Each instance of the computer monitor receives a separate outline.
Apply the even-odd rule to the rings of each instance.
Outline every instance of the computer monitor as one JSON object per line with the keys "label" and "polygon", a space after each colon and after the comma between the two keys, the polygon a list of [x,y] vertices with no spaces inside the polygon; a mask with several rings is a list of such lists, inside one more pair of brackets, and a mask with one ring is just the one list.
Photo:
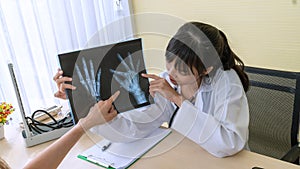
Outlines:
{"label": "computer monitor", "polygon": [[149,105],[152,99],[149,93],[149,80],[141,76],[141,73],[146,73],[145,65],[143,55],[141,38],[97,47],[60,54],[58,55],[60,64],[63,71],[63,76],[73,77],[71,84],[77,87],[75,90],[67,90],[67,95],[75,122],[77,122],[80,118],[85,117],[93,105],[100,100],[106,100],[115,92],[119,90],[120,94],[114,103],[116,110],[120,113],[137,108]]}

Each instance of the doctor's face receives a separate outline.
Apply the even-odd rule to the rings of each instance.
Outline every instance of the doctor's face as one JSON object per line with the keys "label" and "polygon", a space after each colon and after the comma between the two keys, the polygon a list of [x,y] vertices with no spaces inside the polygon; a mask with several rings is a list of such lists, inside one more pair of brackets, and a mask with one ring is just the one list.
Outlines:
{"label": "doctor's face", "polygon": [[[179,58],[175,58],[174,60],[170,62],[166,62],[166,68],[170,77],[171,82],[175,85],[183,86],[184,85],[189,85],[197,83],[199,84],[199,74],[196,69],[196,68],[193,67],[193,72],[191,71],[189,67],[185,64],[184,63],[180,64],[180,70],[176,69],[175,65],[176,61]],[[194,75],[193,73],[194,71]]]}

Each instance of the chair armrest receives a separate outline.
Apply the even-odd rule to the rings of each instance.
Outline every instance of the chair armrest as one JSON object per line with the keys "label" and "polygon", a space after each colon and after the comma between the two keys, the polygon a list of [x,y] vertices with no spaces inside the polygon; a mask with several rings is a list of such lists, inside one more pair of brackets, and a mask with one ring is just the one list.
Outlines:
{"label": "chair armrest", "polygon": [[294,146],[281,158],[281,160],[286,161],[292,163],[299,164],[299,161],[298,161],[300,154],[300,146],[299,148],[298,144]]}

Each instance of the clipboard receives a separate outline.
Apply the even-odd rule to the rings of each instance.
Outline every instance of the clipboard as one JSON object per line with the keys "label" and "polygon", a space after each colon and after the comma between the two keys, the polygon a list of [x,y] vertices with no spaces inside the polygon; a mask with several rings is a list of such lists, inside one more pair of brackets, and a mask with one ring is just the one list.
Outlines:
{"label": "clipboard", "polygon": [[81,159],[92,163],[105,168],[127,168],[140,158],[171,133],[171,129],[159,128],[153,132],[148,136],[142,139],[133,142],[127,143],[112,143],[110,147],[106,151],[102,151],[102,147],[108,143],[108,140],[104,139],[95,145],[81,153],[77,157]]}

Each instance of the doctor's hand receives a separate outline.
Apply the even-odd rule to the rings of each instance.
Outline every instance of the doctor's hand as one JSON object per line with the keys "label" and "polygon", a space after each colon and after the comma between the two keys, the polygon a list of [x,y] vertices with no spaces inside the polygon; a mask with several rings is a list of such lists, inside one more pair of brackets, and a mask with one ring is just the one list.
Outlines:
{"label": "doctor's hand", "polygon": [[133,95],[137,103],[140,104],[146,102],[147,102],[145,95],[145,94],[142,90],[139,83],[139,78],[138,71],[140,64],[140,60],[138,60],[136,67],[134,67],[132,59],[132,56],[129,52],[127,57],[129,61],[129,65],[127,65],[125,61],[121,56],[120,54],[117,54],[118,60],[119,58],[120,63],[126,70],[126,72],[117,71],[112,69],[110,69],[110,72],[114,73],[113,74],[114,79],[125,89]]}
{"label": "doctor's hand", "polygon": [[112,104],[120,94],[120,91],[117,91],[108,99],[104,101],[100,101],[93,106],[89,111],[88,115],[86,117],[79,120],[79,124],[81,125],[83,129],[87,130],[97,125],[100,125],[110,121],[115,117],[117,116],[117,112]]}
{"label": "doctor's hand", "polygon": [[74,90],[76,89],[76,87],[70,84],[66,84],[65,82],[71,82],[72,80],[72,78],[68,77],[64,77],[63,75],[63,71],[60,69],[59,68],[57,72],[54,76],[53,79],[56,83],[58,90],[54,95],[54,96],[58,98],[64,99],[68,98],[66,96],[65,89],[69,89]]}
{"label": "doctor's hand", "polygon": [[183,97],[176,91],[171,86],[167,81],[167,80],[156,75],[152,74],[142,74],[142,76],[146,78],[150,78],[153,79],[150,83],[149,91],[152,97],[154,97],[156,92],[160,93],[162,96],[174,103],[178,106],[180,107],[183,100]]}
{"label": "doctor's hand", "polygon": [[95,98],[97,102],[101,99],[100,92],[100,84],[101,68],[97,73],[96,78],[95,80],[94,68],[92,60],[89,60],[89,69],[86,63],[84,56],[82,59],[83,71],[85,76],[83,78],[83,76],[77,63],[75,65],[75,70],[77,74],[81,84],[83,85],[87,92],[88,92]]}

